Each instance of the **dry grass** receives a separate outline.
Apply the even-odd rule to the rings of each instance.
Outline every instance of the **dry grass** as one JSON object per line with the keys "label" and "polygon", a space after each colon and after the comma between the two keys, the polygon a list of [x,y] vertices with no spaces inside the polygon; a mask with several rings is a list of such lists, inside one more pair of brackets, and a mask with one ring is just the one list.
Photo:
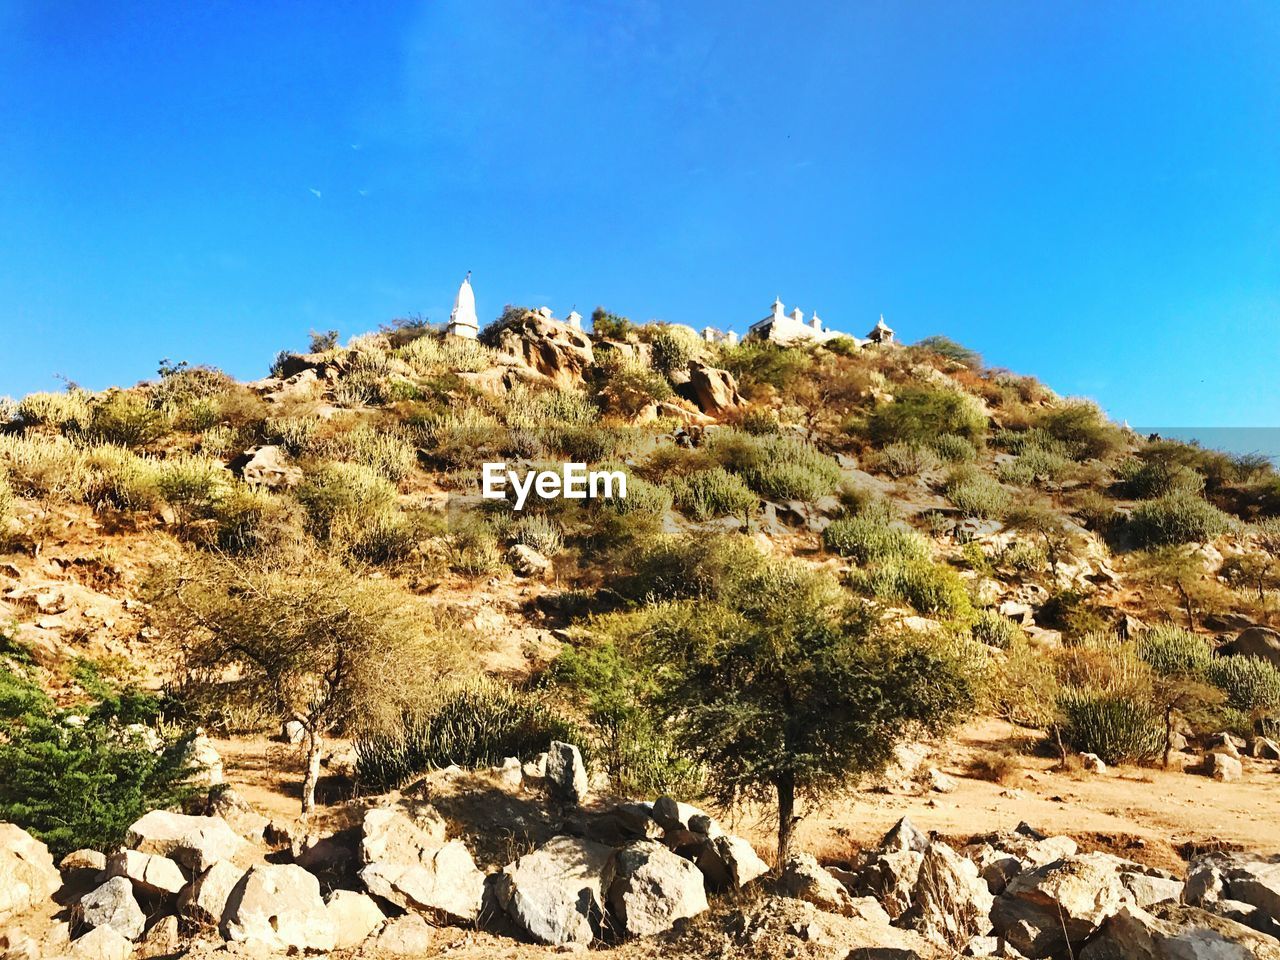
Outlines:
{"label": "dry grass", "polygon": [[1023,767],[1019,758],[1012,752],[984,750],[975,754],[969,763],[968,772],[969,776],[986,781],[1007,786],[1011,786],[1020,780],[1023,774]]}

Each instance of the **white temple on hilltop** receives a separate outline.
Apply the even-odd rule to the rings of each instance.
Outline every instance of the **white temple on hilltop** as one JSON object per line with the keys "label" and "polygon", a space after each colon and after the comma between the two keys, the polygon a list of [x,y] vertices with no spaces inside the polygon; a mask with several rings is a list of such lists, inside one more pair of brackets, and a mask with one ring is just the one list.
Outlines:
{"label": "white temple on hilltop", "polygon": [[471,275],[469,270],[459,288],[446,330],[447,334],[476,340],[479,330],[479,325],[476,310],[474,293],[469,281]]}
{"label": "white temple on hilltop", "polygon": [[872,342],[885,344],[894,342],[894,331],[886,325],[883,315],[881,314],[879,320],[874,328],[867,334],[867,340]]}
{"label": "white temple on hilltop", "polygon": [[850,337],[850,335],[825,328],[817,312],[806,322],[803,313],[797,306],[790,315],[786,314],[781,300],[776,298],[769,315],[753,324],[749,327],[747,337],[753,339],[766,340],[782,344],[804,341],[823,342],[838,337]]}

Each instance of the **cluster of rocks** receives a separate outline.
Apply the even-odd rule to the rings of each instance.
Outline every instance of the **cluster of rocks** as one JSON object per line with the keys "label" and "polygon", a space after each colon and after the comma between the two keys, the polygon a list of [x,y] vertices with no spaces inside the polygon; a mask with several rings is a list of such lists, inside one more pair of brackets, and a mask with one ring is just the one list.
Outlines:
{"label": "cluster of rocks", "polygon": [[943,951],[973,956],[1045,958],[1209,960],[1213,958],[1280,957],[1280,864],[1214,854],[1191,864],[1186,883],[1168,872],[1101,852],[1081,853],[1071,837],[1042,835],[1024,824],[1012,831],[992,835],[958,850],[919,831],[904,817],[881,841],[847,869],[821,867],[811,856],[795,855],[785,864],[781,880],[783,893],[809,901],[828,913],[874,917],[879,910],[893,927],[914,932]]}
{"label": "cluster of rocks", "polygon": [[[614,838],[558,835],[496,871],[481,870],[463,840],[449,837],[445,821],[431,805],[399,797],[368,808],[354,807],[356,822],[327,835],[298,835],[258,814],[226,790],[212,804],[213,813],[196,815],[153,810],[132,825],[121,848],[107,854],[85,849],[68,855],[57,869],[45,845],[14,825],[0,823],[0,926],[55,897],[69,909],[36,939],[15,934],[0,940],[0,955],[7,960],[65,957],[77,960],[167,956],[198,944],[215,947],[232,944],[259,954],[353,949],[377,956],[412,955],[428,948],[436,926],[486,924],[543,944],[562,945],[659,933],[708,909],[707,891],[741,888],[769,870],[745,839],[727,834],[704,812],[668,798],[618,807],[596,818]],[[557,745],[538,766],[549,791],[572,804],[585,796],[588,786],[580,756],[570,745]]]}

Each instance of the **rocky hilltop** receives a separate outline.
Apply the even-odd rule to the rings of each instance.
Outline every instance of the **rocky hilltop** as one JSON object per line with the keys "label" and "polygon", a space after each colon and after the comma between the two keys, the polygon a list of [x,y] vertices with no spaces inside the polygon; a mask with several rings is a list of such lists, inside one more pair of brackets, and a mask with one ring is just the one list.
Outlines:
{"label": "rocky hilltop", "polygon": [[[1269,462],[1131,433],[1084,400],[1061,398],[1033,379],[994,369],[948,338],[745,342],[597,311],[591,328],[512,306],[475,339],[404,321],[346,343],[318,336],[307,353],[280,353],[267,378],[243,384],[212,368],[163,362],[157,380],[94,394],[77,388],[0,403],[0,822],[0,957],[274,955],[523,957],[592,946],[627,956],[1280,957],[1280,836],[1270,824],[1280,752],[1280,481]],[[495,500],[480,495],[482,463],[531,470],[575,462],[626,476],[626,498]]]}

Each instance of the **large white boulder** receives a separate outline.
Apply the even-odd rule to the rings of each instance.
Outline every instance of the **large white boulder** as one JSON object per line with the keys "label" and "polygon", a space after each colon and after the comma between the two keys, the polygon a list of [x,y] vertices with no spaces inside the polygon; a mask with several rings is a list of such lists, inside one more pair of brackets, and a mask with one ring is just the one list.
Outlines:
{"label": "large white boulder", "polygon": [[243,877],[246,871],[227,861],[219,861],[191,881],[181,892],[178,899],[178,911],[179,915],[197,924],[216,927],[221,924],[230,895]]}
{"label": "large white boulder", "polygon": [[225,910],[222,926],[224,937],[231,941],[248,943],[257,948],[274,950],[325,951],[334,949],[336,940],[335,924],[321,896],[318,878],[297,865],[260,865],[250,869],[232,892]]}
{"label": "large white boulder", "polygon": [[168,857],[196,872],[202,872],[220,860],[240,861],[253,856],[253,847],[219,817],[185,815],[157,809],[146,814],[129,827],[126,836],[126,846],[139,851]]}
{"label": "large white boulder", "polygon": [[703,876],[694,864],[672,852],[660,843],[645,840],[626,846],[617,855],[614,878],[609,889],[609,902],[615,916],[630,936],[646,936],[668,930],[677,920],[695,916],[708,908]]}
{"label": "large white boulder", "polygon": [[425,911],[448,921],[473,922],[479,915],[484,895],[485,875],[477,866],[462,840],[453,840],[424,855],[421,861],[415,863],[377,862],[366,865],[360,872],[360,878],[370,892],[406,910]]}
{"label": "large white boulder", "polygon": [[1078,955],[1081,960],[1280,960],[1280,942],[1236,922],[1184,904],[1160,903],[1146,910],[1133,905],[1124,905],[1104,923],[1098,932]]}
{"label": "large white boulder", "polygon": [[362,823],[360,846],[360,858],[363,863],[389,863],[416,864],[429,862],[435,853],[447,840],[445,821],[432,806],[424,806],[415,810],[412,818],[406,811],[396,807],[377,807],[366,812]]}
{"label": "large white boulder", "polygon": [[545,775],[547,784],[553,793],[560,798],[573,803],[580,803],[586,796],[589,789],[589,777],[580,751],[577,746],[553,740],[548,749]]}
{"label": "large white boulder", "polygon": [[71,943],[70,954],[71,960],[128,960],[133,952],[132,940],[108,925],[92,929]]}
{"label": "large white boulder", "polygon": [[610,847],[579,838],[560,836],[508,866],[496,877],[494,890],[499,904],[518,925],[540,942],[554,945],[574,943],[587,944],[594,939],[604,914],[605,897],[614,875],[614,850]]}
{"label": "large white boulder", "polygon": [[372,897],[355,891],[338,889],[332,892],[326,902],[326,907],[335,927],[335,948],[340,949],[355,947],[367,938],[369,934],[383,923],[386,918]]}
{"label": "large white boulder", "polygon": [[768,866],[758,855],[748,840],[732,835],[724,835],[707,840],[697,858],[697,866],[703,873],[709,887],[716,890],[739,889],[768,872]]}
{"label": "large white boulder", "polygon": [[106,864],[106,877],[126,877],[137,891],[157,895],[173,895],[178,893],[187,885],[187,880],[178,864],[169,858],[154,854],[147,854],[136,850],[122,849],[112,853]]}
{"label": "large white boulder", "polygon": [[1034,958],[1056,956],[1075,949],[1090,937],[1107,918],[1114,915],[1131,899],[1121,881],[1118,868],[1125,862],[1103,853],[1090,853],[1057,860],[1014,877],[994,904],[990,916],[995,931],[1026,956]]}
{"label": "large white boulder", "polygon": [[13,823],[0,823],[0,922],[25,912],[34,905],[51,897],[62,886],[61,876],[46,845]]}
{"label": "large white boulder", "polygon": [[781,890],[788,896],[811,903],[824,912],[851,915],[855,907],[853,897],[839,880],[820,865],[814,856],[804,853],[795,853],[790,856],[784,866],[781,878]]}

